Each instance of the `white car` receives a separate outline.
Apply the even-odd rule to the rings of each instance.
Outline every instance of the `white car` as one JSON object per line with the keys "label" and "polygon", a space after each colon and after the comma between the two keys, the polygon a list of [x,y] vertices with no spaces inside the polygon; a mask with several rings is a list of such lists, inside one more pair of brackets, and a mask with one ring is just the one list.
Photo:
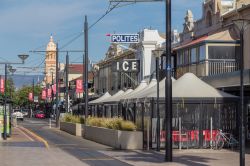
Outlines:
{"label": "white car", "polygon": [[19,111],[21,110],[14,110],[12,114],[12,117],[18,119],[22,120],[23,122],[23,118],[24,116],[22,112]]}

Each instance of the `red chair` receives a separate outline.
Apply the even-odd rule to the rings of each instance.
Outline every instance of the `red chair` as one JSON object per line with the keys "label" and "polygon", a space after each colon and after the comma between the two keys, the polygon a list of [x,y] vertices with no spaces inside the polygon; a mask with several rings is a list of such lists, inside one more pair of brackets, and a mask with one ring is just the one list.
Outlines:
{"label": "red chair", "polygon": [[160,142],[165,142],[165,135],[166,135],[164,130],[163,129],[160,133]]}
{"label": "red chair", "polygon": [[172,136],[173,142],[179,142],[179,131],[172,131]]}

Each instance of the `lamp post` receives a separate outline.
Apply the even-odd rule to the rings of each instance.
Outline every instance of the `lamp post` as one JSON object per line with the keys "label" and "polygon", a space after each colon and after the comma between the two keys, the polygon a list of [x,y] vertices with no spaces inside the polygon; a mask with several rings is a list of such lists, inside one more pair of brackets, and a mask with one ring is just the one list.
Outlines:
{"label": "lamp post", "polygon": [[156,72],[157,88],[157,96],[156,103],[157,119],[157,123],[156,127],[157,125],[156,132],[156,142],[157,146],[156,146],[157,151],[160,151],[160,118],[159,103],[159,80],[160,82],[159,77],[159,59],[162,55],[164,51],[163,49],[157,49],[152,51],[153,56],[155,56],[156,60]]}
{"label": "lamp post", "polygon": [[84,83],[85,99],[85,122],[86,122],[88,115],[88,25],[87,16],[85,16],[84,29],[84,48],[85,54],[83,62],[85,62],[84,66],[85,68],[83,73],[84,75]]}
{"label": "lamp post", "polygon": [[166,122],[165,123],[165,161],[170,162],[172,162],[172,90],[171,71],[171,0],[166,0],[166,45],[166,72],[165,91],[165,118]]}
{"label": "lamp post", "polygon": [[[51,85],[52,84],[51,86],[52,90],[52,95],[51,93],[52,97],[51,104],[51,109],[53,110],[54,99],[54,94],[53,90],[54,82],[53,74],[54,70],[51,68],[50,70],[52,77]],[[53,111],[53,115],[54,115],[54,111]]]}
{"label": "lamp post", "polygon": [[240,35],[240,128],[239,133],[240,141],[239,139],[240,145],[240,166],[245,166],[245,120],[246,112],[244,108],[244,75],[243,77],[244,71],[244,32],[250,24],[250,20],[244,19],[236,19],[238,20],[233,20],[234,25],[239,29]]}
{"label": "lamp post", "polygon": [[19,55],[18,56],[22,61],[22,63],[6,62],[0,62],[0,64],[4,64],[5,66],[5,83],[4,87],[5,85],[4,90],[5,88],[4,95],[4,124],[3,139],[6,140],[7,138],[7,75],[8,65],[11,64],[24,64],[24,62],[28,57],[30,55],[24,54]]}
{"label": "lamp post", "polygon": [[[12,74],[12,77],[14,73],[16,72],[16,69],[14,69],[11,67],[11,68],[9,68],[9,70],[11,73]],[[10,98],[12,100],[12,88],[10,87]],[[11,107],[10,107],[10,115],[12,114],[12,107],[13,107],[12,102],[11,102]],[[9,131],[10,132],[10,135],[13,134],[11,133],[11,123],[10,123],[10,130]],[[9,117],[10,121],[12,120]],[[11,86],[11,85],[10,85]]]}

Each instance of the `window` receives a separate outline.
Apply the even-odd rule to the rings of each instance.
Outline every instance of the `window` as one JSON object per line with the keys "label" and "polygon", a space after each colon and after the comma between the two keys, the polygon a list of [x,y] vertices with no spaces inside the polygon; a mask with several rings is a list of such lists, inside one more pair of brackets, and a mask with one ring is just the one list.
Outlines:
{"label": "window", "polygon": [[188,60],[190,59],[189,56],[189,50],[188,49],[184,51],[184,64],[189,64],[190,61]]}
{"label": "window", "polygon": [[191,63],[193,63],[197,62],[197,48],[192,48],[191,51]]}
{"label": "window", "polygon": [[238,55],[239,51],[237,49],[240,47],[232,46],[209,46],[208,49],[208,55],[209,59],[235,59],[240,56]]}
{"label": "window", "polygon": [[183,64],[182,61],[183,63],[182,57],[183,59],[183,51],[179,51],[178,53],[177,60],[177,65],[182,65]]}
{"label": "window", "polygon": [[203,45],[199,47],[199,61],[205,60],[206,58],[206,47],[207,46]]}

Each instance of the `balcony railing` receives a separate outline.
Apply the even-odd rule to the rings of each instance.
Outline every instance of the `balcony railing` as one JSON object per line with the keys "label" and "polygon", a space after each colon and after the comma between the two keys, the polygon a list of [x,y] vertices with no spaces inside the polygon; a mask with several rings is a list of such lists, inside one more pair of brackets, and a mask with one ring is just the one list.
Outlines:
{"label": "balcony railing", "polygon": [[184,74],[188,72],[189,72],[193,73],[199,77],[206,76],[216,75],[219,74],[231,72],[239,70],[239,63],[234,59],[208,59],[206,60],[200,61],[195,63],[183,65],[178,65],[177,68],[176,73],[176,77],[178,78]]}
{"label": "balcony railing", "polygon": [[213,75],[225,73],[231,72],[239,70],[239,63],[237,62],[233,59],[231,60],[232,59],[224,60],[226,59],[221,60],[217,60],[211,59],[208,62],[208,69],[209,67],[208,75]]}

